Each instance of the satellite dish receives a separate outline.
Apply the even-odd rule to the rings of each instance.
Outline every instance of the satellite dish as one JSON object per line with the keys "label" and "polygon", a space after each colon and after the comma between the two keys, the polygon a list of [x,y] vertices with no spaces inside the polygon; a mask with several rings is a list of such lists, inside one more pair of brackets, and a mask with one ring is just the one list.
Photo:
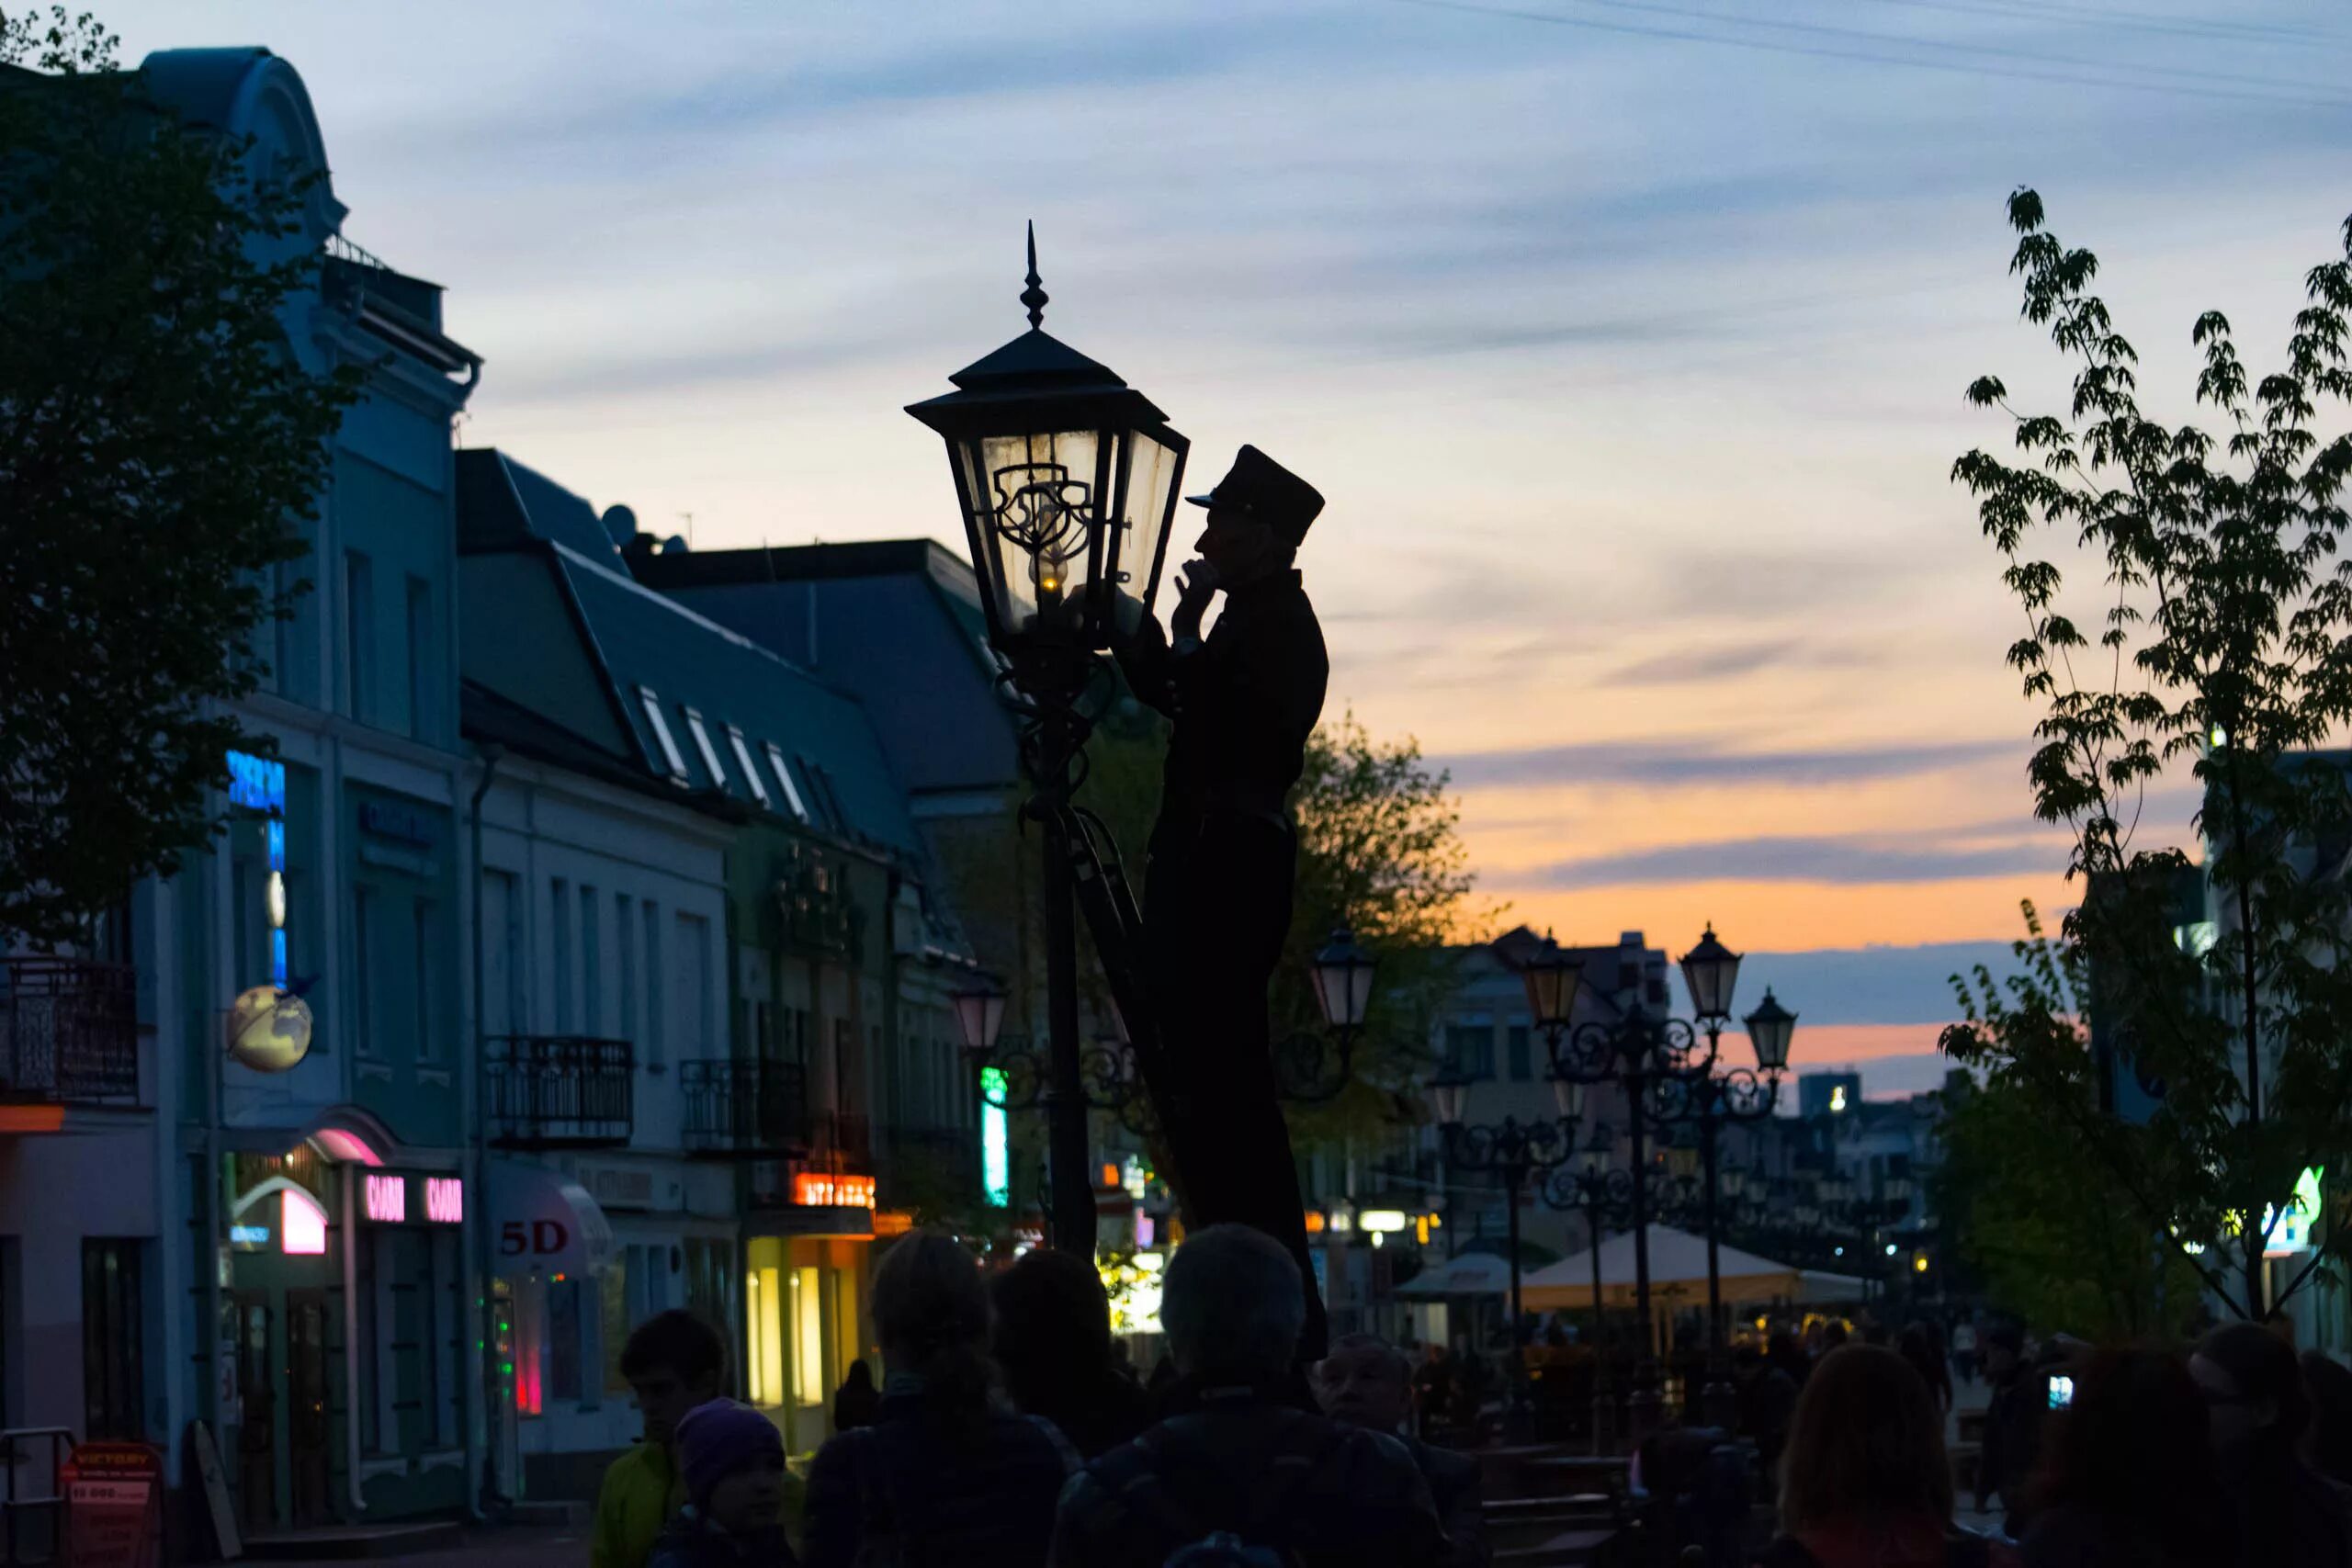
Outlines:
{"label": "satellite dish", "polygon": [[639,523],[633,509],[624,504],[616,504],[607,508],[602,514],[601,522],[608,536],[616,545],[625,545],[639,533]]}
{"label": "satellite dish", "polygon": [[227,1021],[227,1051],[232,1059],[254,1071],[272,1074],[288,1071],[306,1057],[312,1038],[312,1015],[302,998],[268,984],[249,988],[236,998]]}

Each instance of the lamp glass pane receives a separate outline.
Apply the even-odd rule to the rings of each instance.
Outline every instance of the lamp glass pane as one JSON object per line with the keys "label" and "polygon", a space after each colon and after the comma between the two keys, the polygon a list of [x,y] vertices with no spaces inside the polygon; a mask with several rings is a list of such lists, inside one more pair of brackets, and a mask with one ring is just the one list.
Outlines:
{"label": "lamp glass pane", "polygon": [[970,503],[974,508],[973,533],[986,547],[979,566],[998,604],[1003,631],[1017,637],[1037,630],[1041,611],[1048,619],[1069,612],[1058,607],[1082,604],[1091,578],[1102,567],[1091,537],[1109,498],[1101,495],[1102,437],[1095,429],[1011,435],[990,435],[956,443]]}
{"label": "lamp glass pane", "polygon": [[1147,612],[1150,610],[1163,563],[1174,494],[1184,461],[1182,452],[1138,430],[1125,434],[1122,444],[1126,468],[1126,486],[1110,546],[1113,554],[1104,569],[1112,573],[1114,590],[1140,600]]}

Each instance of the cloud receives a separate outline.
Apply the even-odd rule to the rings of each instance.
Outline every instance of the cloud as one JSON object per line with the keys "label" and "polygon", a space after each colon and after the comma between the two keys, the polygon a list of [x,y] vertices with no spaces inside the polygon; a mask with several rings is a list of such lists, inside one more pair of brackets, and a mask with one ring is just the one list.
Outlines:
{"label": "cloud", "polygon": [[[1436,760],[1450,772],[1454,786],[1465,788],[1544,784],[1609,784],[1694,787],[1725,784],[1832,785],[1943,772],[2009,758],[2023,768],[2027,749],[2013,738],[1903,744],[1861,748],[1743,751],[1708,741],[1613,741],[1457,753]],[[1814,840],[1755,840],[1797,843]]]}
{"label": "cloud", "polygon": [[1781,881],[1837,884],[1922,882],[2011,874],[2047,874],[2064,867],[2065,851],[2046,840],[1976,847],[1956,847],[1938,834],[1921,833],[1907,839],[1872,835],[1775,836],[1661,846],[1556,862],[1536,872],[1534,879],[1545,885],[1602,886],[1653,883]]}
{"label": "cloud", "polygon": [[1677,684],[1723,679],[1753,673],[1763,669],[1792,665],[1848,666],[1860,661],[1855,651],[1819,647],[1788,637],[1679,650],[1627,664],[1602,677],[1602,683],[1620,686]]}

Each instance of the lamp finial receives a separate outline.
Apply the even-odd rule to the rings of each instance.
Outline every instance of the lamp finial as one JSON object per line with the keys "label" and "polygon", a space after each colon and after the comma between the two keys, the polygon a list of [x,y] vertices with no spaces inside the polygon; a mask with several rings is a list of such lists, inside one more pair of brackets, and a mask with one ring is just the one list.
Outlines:
{"label": "lamp finial", "polygon": [[1041,288],[1041,278],[1037,270],[1034,220],[1028,222],[1027,240],[1028,272],[1025,280],[1027,287],[1018,299],[1026,308],[1032,330],[1041,330],[1043,310],[1049,298]]}

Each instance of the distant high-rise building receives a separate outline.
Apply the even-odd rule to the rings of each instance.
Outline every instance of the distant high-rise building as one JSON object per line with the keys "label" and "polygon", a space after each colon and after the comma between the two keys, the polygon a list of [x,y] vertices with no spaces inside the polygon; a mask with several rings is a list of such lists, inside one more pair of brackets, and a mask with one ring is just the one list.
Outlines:
{"label": "distant high-rise building", "polygon": [[1853,1071],[1803,1073],[1797,1079],[1799,1114],[1809,1119],[1816,1116],[1845,1114],[1860,1106],[1861,1100],[1861,1075]]}

